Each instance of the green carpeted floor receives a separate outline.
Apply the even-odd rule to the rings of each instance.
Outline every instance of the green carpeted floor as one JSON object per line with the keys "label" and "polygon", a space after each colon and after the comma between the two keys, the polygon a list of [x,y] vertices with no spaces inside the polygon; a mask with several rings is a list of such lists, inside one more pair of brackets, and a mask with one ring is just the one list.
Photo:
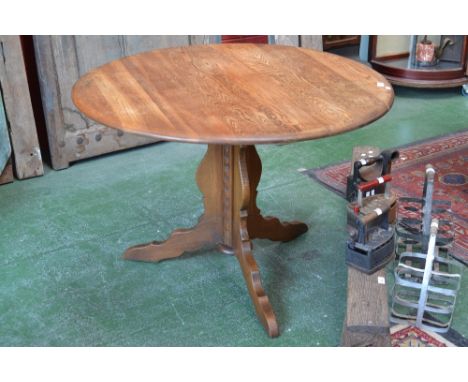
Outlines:
{"label": "green carpeted floor", "polygon": [[[259,204],[265,213],[306,222],[311,230],[295,241],[283,244],[260,240],[254,241],[254,252],[262,274],[263,282],[279,321],[281,336],[276,339],[268,338],[256,317],[236,259],[213,251],[199,252],[155,264],[122,261],[121,255],[128,246],[166,237],[173,228],[193,226],[202,211],[201,196],[194,182],[195,170],[206,149],[203,145],[164,143],[114,154],[78,163],[63,171],[49,171],[42,177],[0,186],[0,346],[289,346],[334,346],[339,345],[346,302],[346,268],[344,264],[345,220],[345,201],[319,184],[300,174],[296,169],[317,167],[349,159],[354,145],[369,144],[387,148],[468,128],[468,97],[461,97],[459,89],[426,91],[397,88],[394,108],[383,118],[366,127],[343,135],[315,141],[283,145],[258,146],[264,169],[260,185]],[[452,327],[466,337],[468,333],[468,274],[465,270]]]}

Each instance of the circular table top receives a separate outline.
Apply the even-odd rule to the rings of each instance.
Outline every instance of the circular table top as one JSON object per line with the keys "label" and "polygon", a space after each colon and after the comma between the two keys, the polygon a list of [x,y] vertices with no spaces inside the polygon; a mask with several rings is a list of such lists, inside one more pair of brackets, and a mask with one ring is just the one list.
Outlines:
{"label": "circular table top", "polygon": [[394,95],[393,90],[385,78],[365,65],[336,55],[289,46],[253,44],[227,44],[223,45],[202,45],[155,50],[113,61],[86,74],[75,85],[72,92],[73,102],[86,116],[102,124],[129,132],[171,141],[230,144],[254,144],[308,140],[336,134],[363,126],[379,118],[391,108]]}

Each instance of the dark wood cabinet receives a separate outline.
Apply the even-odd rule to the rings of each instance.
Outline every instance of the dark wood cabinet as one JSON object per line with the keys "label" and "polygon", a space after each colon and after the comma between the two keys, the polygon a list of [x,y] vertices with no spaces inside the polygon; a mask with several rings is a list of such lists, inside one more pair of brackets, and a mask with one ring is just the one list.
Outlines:
{"label": "dark wood cabinet", "polygon": [[360,43],[360,35],[323,35],[322,38],[323,49],[324,51],[332,49],[341,47],[359,45]]}
{"label": "dark wood cabinet", "polygon": [[268,43],[268,35],[222,35],[221,38],[221,42],[224,43]]}

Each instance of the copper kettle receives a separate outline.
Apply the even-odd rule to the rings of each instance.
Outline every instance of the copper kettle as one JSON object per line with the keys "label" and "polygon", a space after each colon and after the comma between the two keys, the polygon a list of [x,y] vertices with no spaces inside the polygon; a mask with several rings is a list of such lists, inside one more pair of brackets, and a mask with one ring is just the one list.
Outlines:
{"label": "copper kettle", "polygon": [[445,38],[438,48],[434,43],[427,38],[426,34],[423,39],[417,44],[416,53],[416,59],[419,65],[424,66],[429,66],[438,64],[439,60],[443,53],[446,47],[455,43],[449,38]]}

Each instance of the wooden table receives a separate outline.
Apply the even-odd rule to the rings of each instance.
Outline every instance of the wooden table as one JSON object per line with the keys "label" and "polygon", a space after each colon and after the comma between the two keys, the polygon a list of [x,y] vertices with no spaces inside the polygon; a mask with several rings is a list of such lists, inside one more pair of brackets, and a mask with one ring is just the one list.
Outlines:
{"label": "wooden table", "polygon": [[268,298],[262,286],[259,270],[252,253],[252,239],[261,238],[285,242],[293,239],[307,231],[307,226],[300,222],[282,222],[276,218],[263,216],[256,205],[257,189],[261,174],[261,162],[254,145],[315,139],[355,129],[377,119],[389,110],[393,101],[393,90],[384,77],[361,64],[335,55],[289,46],[244,44],[206,45],[156,50],[114,61],[88,73],[75,84],[72,96],[74,103],[84,114],[102,124],[129,132],[171,141],[208,144],[207,152],[198,169],[196,179],[204,198],[205,211],[195,228],[175,230],[166,241],[133,246],[125,252],[125,259],[144,261],[158,261],[179,256],[202,247],[216,246],[224,252],[235,254],[239,262],[252,300],[259,318],[269,335],[273,337],[279,334],[276,318]]}

